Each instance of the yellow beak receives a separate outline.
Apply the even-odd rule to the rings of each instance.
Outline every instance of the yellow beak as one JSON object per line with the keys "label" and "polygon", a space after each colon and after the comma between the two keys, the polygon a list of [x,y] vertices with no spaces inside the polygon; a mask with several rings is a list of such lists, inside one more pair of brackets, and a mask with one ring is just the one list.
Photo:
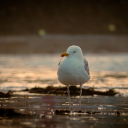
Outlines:
{"label": "yellow beak", "polygon": [[71,54],[63,53],[62,52],[61,57],[68,56]]}

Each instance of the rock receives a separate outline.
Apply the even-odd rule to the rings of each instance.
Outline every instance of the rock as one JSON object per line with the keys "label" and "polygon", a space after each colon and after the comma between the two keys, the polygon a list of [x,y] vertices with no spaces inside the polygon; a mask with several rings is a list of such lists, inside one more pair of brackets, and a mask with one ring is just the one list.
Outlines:
{"label": "rock", "polygon": [[71,112],[68,110],[55,110],[54,114],[55,112],[55,115],[62,115],[69,114]]}
{"label": "rock", "polygon": [[0,98],[10,98],[12,96],[12,92],[10,91],[9,91],[6,93],[0,92]]}

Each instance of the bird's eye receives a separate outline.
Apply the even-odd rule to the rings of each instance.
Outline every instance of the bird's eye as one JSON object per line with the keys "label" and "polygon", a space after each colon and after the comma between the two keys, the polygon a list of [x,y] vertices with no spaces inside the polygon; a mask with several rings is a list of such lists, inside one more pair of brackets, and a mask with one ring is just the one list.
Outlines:
{"label": "bird's eye", "polygon": [[73,52],[76,53],[76,51]]}

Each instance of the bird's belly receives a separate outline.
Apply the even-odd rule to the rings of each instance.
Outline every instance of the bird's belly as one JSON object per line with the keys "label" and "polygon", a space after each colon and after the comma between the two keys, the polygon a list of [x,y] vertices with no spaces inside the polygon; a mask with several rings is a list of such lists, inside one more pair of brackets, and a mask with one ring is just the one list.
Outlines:
{"label": "bird's belly", "polygon": [[84,78],[76,77],[68,75],[61,73],[61,76],[60,74],[58,78],[60,82],[65,85],[78,85],[82,84],[86,82]]}
{"label": "bird's belly", "polygon": [[79,85],[87,82],[90,78],[90,76],[88,76],[88,75],[85,71],[85,69],[79,66],[75,65],[76,66],[72,65],[68,65],[64,67],[66,68],[61,68],[61,64],[58,70],[58,79],[62,84],[67,85]]}

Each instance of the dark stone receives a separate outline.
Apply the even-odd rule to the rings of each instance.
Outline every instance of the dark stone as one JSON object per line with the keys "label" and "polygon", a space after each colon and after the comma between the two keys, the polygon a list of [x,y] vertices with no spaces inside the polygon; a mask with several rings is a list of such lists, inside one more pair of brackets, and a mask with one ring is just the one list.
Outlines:
{"label": "dark stone", "polygon": [[31,115],[27,114],[22,114],[14,111],[14,109],[10,108],[5,109],[7,108],[0,108],[0,117],[10,117],[8,118],[17,117],[31,117]]}
{"label": "dark stone", "polygon": [[0,111],[0,116],[3,117],[12,117],[21,115],[21,114],[14,111],[14,109],[7,109],[1,108]]}
{"label": "dark stone", "polygon": [[12,95],[11,96],[12,92],[10,91],[9,91],[6,93],[0,92],[0,98],[10,98]]}
{"label": "dark stone", "polygon": [[92,114],[90,113],[92,112],[88,111],[85,113]]}
{"label": "dark stone", "polygon": [[55,115],[62,115],[69,114],[71,112],[68,110],[55,110]]}
{"label": "dark stone", "polygon": [[85,113],[80,110],[78,112],[79,113]]}
{"label": "dark stone", "polygon": [[118,110],[116,113],[117,116],[120,116],[120,112]]}

